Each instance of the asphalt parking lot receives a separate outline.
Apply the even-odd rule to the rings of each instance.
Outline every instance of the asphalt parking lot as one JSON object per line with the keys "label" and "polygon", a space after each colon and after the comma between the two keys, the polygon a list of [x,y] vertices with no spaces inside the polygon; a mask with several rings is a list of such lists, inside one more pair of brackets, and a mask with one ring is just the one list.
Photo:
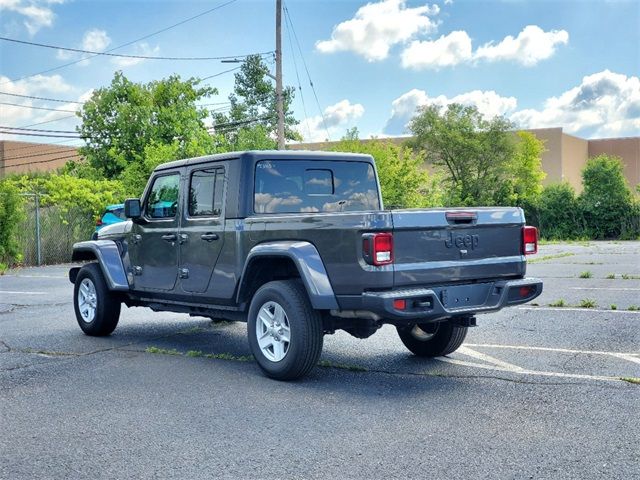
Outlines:
{"label": "asphalt parking lot", "polygon": [[302,382],[284,383],[265,379],[249,354],[244,323],[213,323],[209,319],[125,307],[118,328],[110,338],[84,337],[73,318],[72,286],[66,278],[67,266],[25,268],[0,277],[0,478],[536,478],[640,478],[640,310],[640,242],[595,242],[542,246],[527,272],[545,281],[545,293],[529,305],[479,317],[464,346],[449,357],[424,361],[411,356],[388,325],[366,341],[341,333],[326,337],[321,364]]}

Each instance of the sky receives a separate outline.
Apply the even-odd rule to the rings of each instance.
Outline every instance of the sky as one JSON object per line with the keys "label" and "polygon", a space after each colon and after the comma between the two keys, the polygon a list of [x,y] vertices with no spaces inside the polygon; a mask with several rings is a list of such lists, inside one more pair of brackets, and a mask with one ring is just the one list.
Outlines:
{"label": "sky", "polygon": [[[361,138],[408,135],[407,123],[423,105],[436,105],[443,109],[452,102],[475,106],[486,116],[504,115],[521,128],[563,127],[564,132],[588,139],[640,135],[640,0],[443,0],[431,2],[404,0],[357,1],[353,0],[285,0],[283,27],[283,83],[297,88],[293,109],[305,141],[339,140],[351,127],[357,127]],[[158,0],[0,0],[0,37],[10,39],[99,52],[111,50],[118,54],[173,57],[231,57],[275,50],[275,0],[222,0],[200,1]],[[54,137],[0,134],[0,138],[68,145],[79,144],[58,132],[73,131],[78,122],[73,113],[94,89],[108,85],[118,69],[133,81],[147,82],[178,73],[182,78],[215,76],[205,81],[218,89],[219,94],[206,100],[222,110],[233,85],[236,64],[212,60],[191,61],[138,59],[90,55],[0,40],[0,127],[16,127],[59,131],[26,133],[61,135]],[[218,6],[216,10],[172,28],[166,28]],[[63,100],[56,102],[17,95]],[[273,56],[264,56],[273,70]]]}

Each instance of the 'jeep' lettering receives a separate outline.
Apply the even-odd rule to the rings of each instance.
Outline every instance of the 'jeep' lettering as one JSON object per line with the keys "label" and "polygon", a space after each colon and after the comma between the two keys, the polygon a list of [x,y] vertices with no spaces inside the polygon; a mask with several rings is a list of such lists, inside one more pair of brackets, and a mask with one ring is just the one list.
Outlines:
{"label": "'jeep' lettering", "polygon": [[477,234],[455,235],[451,232],[449,232],[448,236],[445,240],[445,247],[450,248],[455,247],[460,249],[465,248],[474,250],[478,246],[479,242],[479,237]]}

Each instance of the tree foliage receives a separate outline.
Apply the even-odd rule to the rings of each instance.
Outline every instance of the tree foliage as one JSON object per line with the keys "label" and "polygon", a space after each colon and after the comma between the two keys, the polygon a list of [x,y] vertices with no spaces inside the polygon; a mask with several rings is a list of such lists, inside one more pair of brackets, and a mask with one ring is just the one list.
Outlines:
{"label": "tree foliage", "polygon": [[[276,144],[275,140],[277,131],[277,97],[274,83],[270,77],[268,66],[260,55],[251,55],[246,58],[235,77],[234,92],[228,96],[231,105],[229,113],[217,113],[213,114],[215,130],[224,149],[231,150],[275,148]],[[300,135],[292,128],[298,123],[293,114],[291,107],[295,92],[294,87],[288,86],[283,89],[283,101],[285,117],[285,138],[289,140],[301,140]]]}
{"label": "tree foliage", "polygon": [[199,80],[193,78],[183,81],[177,75],[144,84],[131,82],[120,72],[116,72],[110,86],[96,90],[89,101],[84,104],[80,114],[82,123],[78,130],[86,143],[79,151],[87,160],[89,165],[101,176],[115,180],[128,168],[138,170],[144,162],[145,149],[149,144],[177,145],[176,158],[184,158],[193,152],[212,153],[216,150],[214,141],[202,122],[208,115],[207,109],[196,107],[196,102],[217,93],[215,88],[198,86]]}
{"label": "tree foliage", "polygon": [[20,245],[17,240],[17,232],[24,217],[23,202],[19,190],[13,183],[5,179],[0,182],[0,274],[6,269],[7,265],[11,265],[21,259],[21,254]]}
{"label": "tree foliage", "polygon": [[439,186],[439,179],[429,174],[424,168],[424,159],[420,153],[415,153],[409,148],[405,146],[400,146],[388,141],[373,140],[363,141],[359,140],[357,129],[348,130],[346,136],[335,146],[334,151],[369,154],[373,157],[376,163],[383,198],[386,208],[402,208],[440,206],[442,202],[442,192]]}
{"label": "tree foliage", "polygon": [[516,153],[516,143],[510,131],[514,127],[511,122],[500,116],[486,120],[475,107],[451,104],[442,112],[438,106],[424,106],[410,123],[409,127],[416,138],[410,144],[415,148],[423,151],[428,162],[445,169],[450,195],[448,203],[463,205],[494,205],[501,202],[510,192],[509,175],[510,165]]}

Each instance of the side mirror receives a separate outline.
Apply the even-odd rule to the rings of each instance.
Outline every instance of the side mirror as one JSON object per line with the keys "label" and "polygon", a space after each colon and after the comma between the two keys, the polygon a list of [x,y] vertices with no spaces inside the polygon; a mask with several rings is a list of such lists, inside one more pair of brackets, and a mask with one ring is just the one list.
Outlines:
{"label": "side mirror", "polygon": [[124,211],[125,217],[129,218],[135,221],[136,220],[141,218],[141,206],[140,199],[136,198],[126,199],[124,205]]}

